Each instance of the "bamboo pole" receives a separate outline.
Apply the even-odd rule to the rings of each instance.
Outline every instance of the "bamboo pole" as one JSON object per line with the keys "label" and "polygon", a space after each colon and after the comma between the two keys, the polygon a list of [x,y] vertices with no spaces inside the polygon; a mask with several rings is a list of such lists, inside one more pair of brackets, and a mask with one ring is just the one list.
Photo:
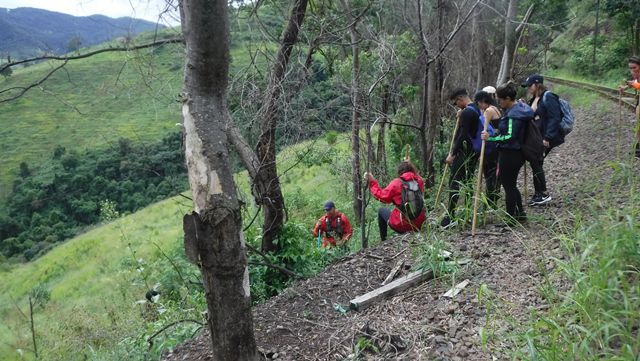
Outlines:
{"label": "bamboo pole", "polygon": [[528,198],[528,183],[527,178],[528,180],[527,171],[527,162],[525,159],[524,164],[524,199],[527,205],[529,203]]}
{"label": "bamboo pole", "polygon": [[[445,163],[445,167],[442,176],[441,180],[435,200],[435,209],[437,209],[441,192],[443,187],[449,165],[448,163]],[[459,111],[456,117],[456,123],[452,136],[451,140],[448,154],[451,154],[456,134],[459,127],[460,119],[460,115],[459,117],[460,112]]]}
{"label": "bamboo pole", "polygon": [[623,112],[622,107],[622,94],[623,93],[619,92],[619,120],[617,128],[617,134],[616,155],[619,160],[621,157],[621,144],[622,142],[621,137],[622,124],[623,126],[622,116]]}
{"label": "bamboo pole", "polygon": [[[475,232],[477,223],[477,219],[478,201],[480,195],[481,189],[482,180],[483,172],[483,166],[485,151],[486,141],[482,140],[480,156],[479,164],[478,173],[475,192],[474,197],[474,203],[472,223],[472,232],[471,230],[472,237],[475,236]],[[487,132],[489,120],[485,117],[484,122],[484,126],[483,131]]]}

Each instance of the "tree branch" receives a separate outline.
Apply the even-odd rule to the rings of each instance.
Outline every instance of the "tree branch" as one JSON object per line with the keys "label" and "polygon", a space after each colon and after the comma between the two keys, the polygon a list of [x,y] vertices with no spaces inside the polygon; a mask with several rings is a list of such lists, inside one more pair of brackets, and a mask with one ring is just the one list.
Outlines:
{"label": "tree branch", "polygon": [[5,99],[0,99],[0,103],[5,103],[17,99],[26,93],[26,92],[35,87],[38,86],[44,82],[54,73],[65,66],[69,60],[65,60],[64,62],[57,67],[53,69],[41,79],[35,83],[33,83],[25,87],[21,87],[11,88],[12,89],[22,89],[18,94],[9,97]]}
{"label": "tree branch", "polygon": [[130,47],[113,47],[100,49],[86,53],[73,56],[43,56],[25,59],[6,63],[0,66],[0,73],[6,69],[21,64],[43,60],[62,60],[64,61],[81,59],[102,53],[109,52],[117,52],[130,51],[168,44],[179,43],[184,43],[184,39],[180,37],[176,38],[172,38],[159,40],[153,42]]}

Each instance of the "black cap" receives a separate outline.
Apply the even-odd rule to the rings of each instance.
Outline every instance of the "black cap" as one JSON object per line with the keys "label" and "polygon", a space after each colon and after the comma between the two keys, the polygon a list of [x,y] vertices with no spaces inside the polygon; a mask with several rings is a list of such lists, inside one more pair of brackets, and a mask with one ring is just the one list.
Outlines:
{"label": "black cap", "polygon": [[530,75],[521,86],[526,88],[534,84],[543,84],[543,82],[544,80],[542,75],[536,74],[532,74],[534,75]]}
{"label": "black cap", "polygon": [[333,201],[326,201],[324,205],[324,210],[327,211],[331,210],[331,209],[335,208],[335,205]]}

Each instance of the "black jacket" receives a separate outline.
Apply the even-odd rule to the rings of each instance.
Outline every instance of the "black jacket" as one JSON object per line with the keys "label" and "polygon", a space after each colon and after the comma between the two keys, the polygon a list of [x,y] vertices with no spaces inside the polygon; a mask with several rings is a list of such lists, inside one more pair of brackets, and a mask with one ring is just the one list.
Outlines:
{"label": "black jacket", "polygon": [[526,122],[533,119],[534,113],[530,106],[522,102],[516,102],[513,106],[506,111],[500,119],[497,134],[487,140],[498,143],[498,149],[505,150],[520,150],[524,139]]}
{"label": "black jacket", "polygon": [[565,138],[560,124],[562,119],[562,114],[559,101],[559,97],[555,94],[549,91],[545,91],[538,102],[538,106],[535,112],[535,116],[539,119],[535,120],[545,141],[546,140],[550,143],[550,147],[554,147],[564,143]]}
{"label": "black jacket", "polygon": [[480,116],[480,112],[474,104],[470,103],[465,108],[461,110],[458,130],[454,138],[454,145],[451,154],[456,155],[461,152],[465,154],[472,153],[473,149],[471,144],[471,140],[476,134]]}

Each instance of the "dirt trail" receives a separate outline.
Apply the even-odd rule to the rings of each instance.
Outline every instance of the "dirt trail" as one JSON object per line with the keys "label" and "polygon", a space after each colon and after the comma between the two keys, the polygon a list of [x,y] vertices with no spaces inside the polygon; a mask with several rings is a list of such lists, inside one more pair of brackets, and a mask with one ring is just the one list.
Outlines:
{"label": "dirt trail", "polygon": [[[591,197],[603,196],[601,188],[588,186],[596,180],[607,181],[611,175],[610,161],[616,153],[617,133],[612,125],[618,122],[617,108],[607,101],[585,109],[574,109],[578,124],[565,143],[552,151],[545,162],[548,186],[554,201],[547,207],[528,207],[529,222],[522,229],[509,229],[496,224],[483,227],[474,239],[468,232],[453,234],[446,247],[458,258],[469,258],[472,262],[460,269],[455,282],[470,279],[469,285],[452,300],[440,297],[454,284],[450,277],[429,281],[360,312],[339,312],[334,305],[347,306],[350,299],[377,288],[397,261],[404,258],[411,263],[414,237],[398,237],[378,246],[347,257],[332,265],[319,275],[299,283],[254,309],[255,333],[259,348],[272,360],[337,360],[350,359],[371,360],[508,360],[509,341],[500,338],[501,333],[507,331],[534,310],[543,310],[546,306],[540,291],[545,285],[546,275],[552,274],[555,266],[550,257],[563,257],[559,243],[551,235],[566,224],[567,211],[578,207]],[[209,350],[210,338],[206,331],[165,355],[164,360],[212,360]],[[625,111],[626,129],[623,144],[632,145],[631,114]],[[480,286],[491,291],[488,303],[477,300]],[[481,331],[484,327],[486,335],[493,334],[485,348],[481,345]],[[360,349],[368,344],[375,346],[356,354],[359,344]],[[529,197],[534,192],[529,179]],[[555,280],[555,287],[563,287],[561,281]],[[487,314],[488,304],[494,309]]]}

